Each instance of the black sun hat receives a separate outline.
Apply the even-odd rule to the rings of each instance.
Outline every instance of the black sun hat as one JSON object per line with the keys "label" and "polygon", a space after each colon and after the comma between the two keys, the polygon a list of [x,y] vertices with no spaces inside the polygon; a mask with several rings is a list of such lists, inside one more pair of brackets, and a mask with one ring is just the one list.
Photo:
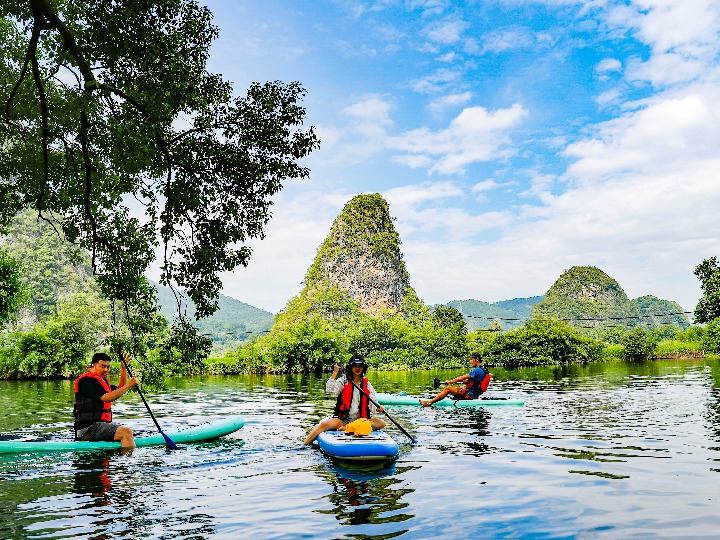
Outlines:
{"label": "black sun hat", "polygon": [[353,366],[359,365],[363,367],[363,375],[367,370],[368,366],[364,359],[361,355],[353,355],[349,361],[346,366],[346,374],[349,378],[351,375]]}

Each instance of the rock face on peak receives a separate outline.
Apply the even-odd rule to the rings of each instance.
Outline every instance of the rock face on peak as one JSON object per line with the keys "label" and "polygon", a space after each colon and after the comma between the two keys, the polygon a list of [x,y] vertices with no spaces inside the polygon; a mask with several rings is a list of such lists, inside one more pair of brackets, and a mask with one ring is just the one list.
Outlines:
{"label": "rock face on peak", "polygon": [[361,311],[375,316],[384,310],[392,310],[403,314],[409,300],[417,302],[417,296],[409,281],[409,277],[400,249],[400,237],[394,227],[387,202],[380,194],[357,195],[346,204],[342,212],[335,220],[328,236],[320,247],[313,263],[309,269],[304,280],[305,288],[300,295],[313,296],[323,289],[337,289],[357,303]]}

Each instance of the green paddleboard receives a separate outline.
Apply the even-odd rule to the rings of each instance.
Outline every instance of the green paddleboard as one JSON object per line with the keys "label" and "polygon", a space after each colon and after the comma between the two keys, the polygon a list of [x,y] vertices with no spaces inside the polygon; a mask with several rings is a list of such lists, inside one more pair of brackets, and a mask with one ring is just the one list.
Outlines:
{"label": "green paddleboard", "polygon": [[[433,404],[432,407],[475,407],[498,406],[524,406],[524,400],[514,399],[488,398],[482,398],[471,400],[453,400],[448,397]],[[431,398],[421,398],[417,396],[395,394],[377,393],[377,402],[382,405],[411,406],[421,406],[420,399],[427,400]]]}
{"label": "green paddleboard", "polygon": [[[10,440],[12,441],[0,441],[0,453],[46,452],[115,449],[120,449],[120,442],[95,442],[64,440],[37,441]],[[234,432],[243,427],[244,419],[240,416],[233,416],[226,418],[212,421],[186,428],[165,431],[166,435],[175,443],[183,443],[209,441]],[[135,442],[137,447],[150,446],[163,446],[167,443],[160,433],[155,435],[135,438]]]}

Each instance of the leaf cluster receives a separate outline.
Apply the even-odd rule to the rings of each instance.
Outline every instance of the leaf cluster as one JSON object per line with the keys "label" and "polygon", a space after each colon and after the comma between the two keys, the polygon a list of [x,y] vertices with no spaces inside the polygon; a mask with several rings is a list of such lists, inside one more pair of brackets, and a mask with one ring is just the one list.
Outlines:
{"label": "leaf cluster", "polygon": [[720,317],[720,263],[717,257],[712,257],[702,261],[695,269],[694,273],[700,281],[702,295],[695,309],[695,321],[699,323],[708,323]]}
{"label": "leaf cluster", "polygon": [[72,2],[65,0],[16,0],[3,3],[0,21],[0,173],[0,227],[6,226],[21,209],[33,207],[68,239],[91,252],[92,268],[103,296],[121,305],[126,321],[136,334],[146,331],[155,310],[153,293],[143,275],[160,249],[163,254],[161,283],[184,289],[196,305],[198,318],[214,313],[221,284],[218,274],[248,263],[251,253],[245,242],[262,236],[270,215],[271,198],[287,179],[307,177],[309,171],[297,162],[319,145],[313,129],[302,130],[305,109],[299,104],[305,91],[297,82],[252,84],[244,97],[234,97],[230,83],[206,70],[211,43],[217,35],[210,11],[193,0],[160,0]]}

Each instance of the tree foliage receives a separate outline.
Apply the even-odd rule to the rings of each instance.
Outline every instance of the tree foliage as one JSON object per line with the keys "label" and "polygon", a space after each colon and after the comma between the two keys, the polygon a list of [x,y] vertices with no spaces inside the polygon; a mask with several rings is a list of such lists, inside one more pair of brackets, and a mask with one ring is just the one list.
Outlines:
{"label": "tree foliage", "polygon": [[695,310],[695,321],[699,323],[708,323],[715,319],[720,318],[720,264],[717,257],[712,257],[705,260],[695,268],[694,273],[700,281],[703,294],[698,303]]}
{"label": "tree foliage", "polygon": [[642,361],[655,358],[658,341],[652,334],[643,328],[638,327],[624,335],[622,342],[624,359],[630,361]]}
{"label": "tree foliage", "polygon": [[15,0],[3,3],[0,22],[0,190],[0,227],[6,227],[18,212],[31,206],[70,241],[89,250],[99,287],[106,298],[119,302],[129,326],[137,331],[150,322],[155,309],[153,293],[144,276],[157,251],[162,251],[161,284],[183,288],[195,304],[199,318],[213,313],[221,284],[218,274],[248,263],[252,251],[244,244],[251,238],[262,238],[270,215],[271,198],[287,179],[307,177],[308,170],[297,162],[319,144],[312,129],[301,129],[305,113],[299,102],[305,92],[298,83],[271,82],[251,85],[244,97],[234,97],[230,83],[205,70],[210,46],[217,33],[209,11],[194,0],[159,0],[74,2],[67,0]]}
{"label": "tree foliage", "polygon": [[22,281],[27,287],[29,298],[28,306],[32,316],[28,318],[35,322],[56,313],[58,300],[64,296],[81,293],[94,296],[100,301],[100,291],[91,277],[92,271],[90,258],[85,251],[69,243],[50,226],[38,218],[37,212],[27,210],[14,218],[11,232],[5,238],[7,249],[16,260],[23,265]]}
{"label": "tree foliage", "polygon": [[22,280],[22,266],[4,249],[0,247],[0,327],[14,319],[18,311],[27,298],[27,289]]}
{"label": "tree foliage", "polygon": [[491,365],[497,365],[509,367],[527,365],[559,365],[595,361],[601,359],[602,343],[583,335],[577,330],[565,323],[556,320],[542,319],[526,323],[524,327],[512,330],[493,339],[481,350],[487,363]]}
{"label": "tree foliage", "polygon": [[453,307],[449,306],[440,305],[435,307],[432,313],[432,320],[435,325],[440,328],[456,328],[460,333],[467,334],[467,327],[464,319],[460,311]]}

